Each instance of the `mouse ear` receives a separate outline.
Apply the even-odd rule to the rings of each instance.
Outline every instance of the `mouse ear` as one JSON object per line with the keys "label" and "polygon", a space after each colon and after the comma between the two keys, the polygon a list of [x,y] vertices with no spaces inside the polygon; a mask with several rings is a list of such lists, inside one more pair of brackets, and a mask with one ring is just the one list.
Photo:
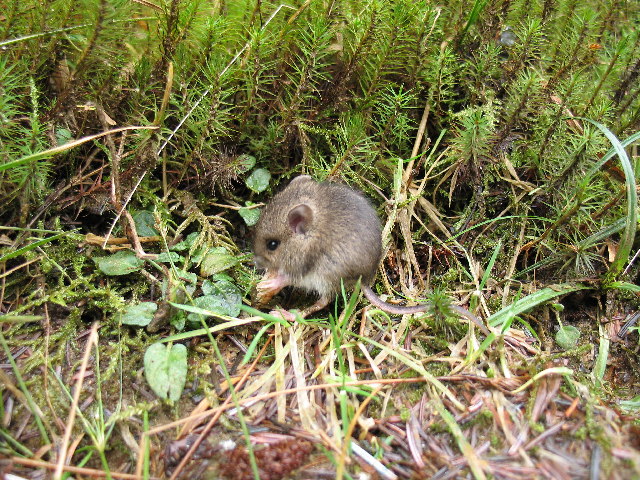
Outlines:
{"label": "mouse ear", "polygon": [[300,234],[304,234],[309,228],[313,220],[313,213],[311,208],[306,204],[301,204],[289,210],[288,217],[288,223],[293,233]]}

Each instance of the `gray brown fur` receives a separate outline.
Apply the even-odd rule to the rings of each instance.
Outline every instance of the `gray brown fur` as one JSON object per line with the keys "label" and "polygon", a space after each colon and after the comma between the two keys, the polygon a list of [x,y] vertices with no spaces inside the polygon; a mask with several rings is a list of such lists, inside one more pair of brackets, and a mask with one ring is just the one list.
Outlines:
{"label": "gray brown fur", "polygon": [[[362,283],[369,284],[373,281],[382,254],[380,221],[374,209],[365,197],[348,186],[331,182],[316,182],[307,176],[299,176],[272,199],[262,213],[255,230],[254,247],[256,266],[269,270],[278,270],[288,276],[292,286],[315,291],[323,298],[330,299],[339,291],[342,278],[349,286],[362,277]],[[288,212],[300,205],[307,205],[313,213],[313,218],[304,234],[293,232],[288,222]],[[266,244],[271,240],[277,240],[281,243],[275,251],[268,250]]]}

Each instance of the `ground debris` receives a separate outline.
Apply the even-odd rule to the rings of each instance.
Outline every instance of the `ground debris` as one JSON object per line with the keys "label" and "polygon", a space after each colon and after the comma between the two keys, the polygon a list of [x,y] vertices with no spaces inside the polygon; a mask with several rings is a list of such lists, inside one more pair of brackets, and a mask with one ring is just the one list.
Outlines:
{"label": "ground debris", "polygon": [[[278,480],[285,477],[305,463],[313,449],[311,442],[290,438],[273,444],[263,445],[254,449],[254,453],[261,480]],[[231,450],[224,453],[220,465],[220,472],[223,477],[230,480],[250,480],[254,479],[248,452],[245,445],[238,445]]]}

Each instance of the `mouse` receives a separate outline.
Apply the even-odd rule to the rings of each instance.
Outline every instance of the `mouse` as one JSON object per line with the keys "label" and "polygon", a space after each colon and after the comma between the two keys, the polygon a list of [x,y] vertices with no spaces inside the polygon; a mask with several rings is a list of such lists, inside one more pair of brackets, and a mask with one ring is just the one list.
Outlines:
{"label": "mouse", "polygon": [[[257,268],[266,272],[257,286],[257,301],[259,307],[267,303],[284,287],[289,286],[318,294],[318,300],[300,313],[304,317],[321,310],[329,304],[340,290],[343,281],[345,288],[353,287],[360,280],[363,294],[372,305],[390,314],[401,315],[423,312],[431,308],[431,303],[409,306],[398,306],[383,301],[371,288],[382,257],[382,228],[378,214],[368,199],[360,192],[347,185],[331,181],[316,182],[310,175],[299,175],[269,201],[263,210],[255,227],[253,239],[254,262]],[[449,305],[452,310],[476,324],[488,336],[489,331],[476,316],[467,310],[456,305]],[[296,317],[284,315],[290,319]]]}

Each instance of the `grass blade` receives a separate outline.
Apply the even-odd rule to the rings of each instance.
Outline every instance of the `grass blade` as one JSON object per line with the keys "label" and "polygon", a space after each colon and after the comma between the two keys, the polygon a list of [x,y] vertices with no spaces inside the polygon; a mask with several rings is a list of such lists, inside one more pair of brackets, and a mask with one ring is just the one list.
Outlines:
{"label": "grass blade", "polygon": [[489,317],[488,322],[492,327],[497,327],[501,326],[506,322],[514,317],[550,300],[569,293],[591,288],[585,285],[575,284],[558,284],[540,290],[523,298],[495,313]]}
{"label": "grass blade", "polygon": [[[637,228],[638,212],[635,172],[623,145],[620,141],[607,127],[600,123],[587,118],[580,118],[590,123],[599,128],[611,143],[620,160],[625,177],[627,198],[627,208],[626,225],[620,241],[619,248],[606,276],[609,283],[615,280],[622,270],[624,265],[628,260],[635,237],[635,233]],[[629,138],[635,139],[640,138],[640,132]]]}

